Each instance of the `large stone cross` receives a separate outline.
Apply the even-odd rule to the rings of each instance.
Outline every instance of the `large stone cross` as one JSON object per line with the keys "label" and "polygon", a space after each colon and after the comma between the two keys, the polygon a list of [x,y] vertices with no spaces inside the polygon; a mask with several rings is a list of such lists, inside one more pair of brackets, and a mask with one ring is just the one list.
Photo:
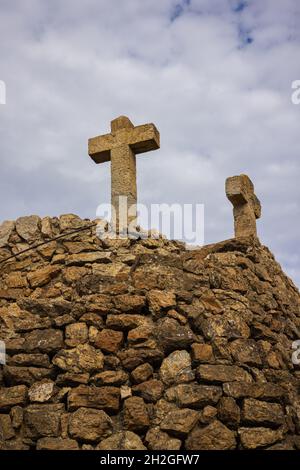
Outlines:
{"label": "large stone cross", "polygon": [[259,200],[254,193],[254,186],[248,175],[242,175],[230,177],[226,179],[226,193],[227,197],[233,205],[235,237],[257,236],[256,221],[261,215],[261,205]]}
{"label": "large stone cross", "polygon": [[136,167],[136,154],[143,153],[160,148],[160,135],[154,124],[147,124],[138,126],[134,126],[127,116],[120,116],[111,122],[111,133],[89,139],[88,152],[91,158],[97,163],[101,163],[111,161],[111,202],[112,206],[115,210],[116,218],[112,221],[116,232],[127,232],[129,224],[134,226],[137,216],[136,210],[137,198]]}

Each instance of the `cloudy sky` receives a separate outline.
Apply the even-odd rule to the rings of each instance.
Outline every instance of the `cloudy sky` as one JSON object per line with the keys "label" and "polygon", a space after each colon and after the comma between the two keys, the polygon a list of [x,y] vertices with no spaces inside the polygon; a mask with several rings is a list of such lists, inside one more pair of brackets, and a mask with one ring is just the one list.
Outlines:
{"label": "cloudy sky", "polygon": [[71,212],[94,219],[97,205],[110,200],[110,163],[96,166],[87,155],[87,141],[89,137],[108,132],[110,120],[121,114],[128,115],[135,124],[154,122],[161,133],[161,150],[138,156],[139,201],[148,205],[152,203],[205,203],[205,243],[231,238],[233,231],[232,208],[224,193],[224,183],[227,176],[246,172],[255,183],[256,192],[262,203],[263,213],[257,224],[261,241],[271,249],[288,274],[300,285],[300,182],[300,105],[291,104],[292,82],[300,78],[300,0],[84,0],[0,0],[0,27],[1,37],[0,76],[7,88],[6,105],[0,104],[0,221],[30,214],[55,215]]}

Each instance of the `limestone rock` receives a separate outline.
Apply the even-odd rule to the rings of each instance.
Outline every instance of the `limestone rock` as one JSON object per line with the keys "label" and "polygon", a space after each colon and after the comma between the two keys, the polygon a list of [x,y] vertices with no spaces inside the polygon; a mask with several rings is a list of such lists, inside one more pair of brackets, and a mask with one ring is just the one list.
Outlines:
{"label": "limestone rock", "polygon": [[79,450],[79,446],[76,440],[67,438],[63,438],[46,437],[39,439],[37,442],[36,450],[57,451],[70,451]]}
{"label": "limestone rock", "polygon": [[146,441],[150,450],[180,450],[182,443],[180,439],[169,436],[166,432],[162,432],[158,426],[153,428],[149,429],[146,435]]}
{"label": "limestone rock", "polygon": [[79,323],[75,323],[67,325],[65,331],[65,342],[67,346],[74,347],[78,346],[79,344],[83,344],[87,341],[88,337],[88,329],[86,324],[82,322],[77,322]]}
{"label": "limestone rock", "polygon": [[202,363],[209,363],[214,362],[214,356],[212,346],[209,344],[205,344],[193,343],[191,349],[192,359],[195,364]]}
{"label": "limestone rock", "polygon": [[153,372],[153,368],[150,364],[146,363],[142,364],[135,369],[131,372],[131,376],[132,378],[135,383],[139,383],[144,382],[152,376]]}
{"label": "limestone rock", "polygon": [[219,402],[218,407],[218,416],[220,421],[227,425],[232,427],[236,427],[239,425],[240,419],[240,409],[233,398],[229,397],[222,397]]}
{"label": "limestone rock", "polygon": [[92,382],[96,384],[97,385],[106,385],[119,386],[127,382],[128,378],[128,374],[125,372],[121,370],[117,371],[113,371],[107,370],[94,375],[92,378]]}
{"label": "limestone rock", "polygon": [[133,389],[134,393],[140,396],[147,402],[156,402],[160,399],[162,395],[164,390],[164,386],[162,382],[156,379],[151,379],[153,380],[146,381],[139,384],[133,387]]}
{"label": "limestone rock", "polygon": [[178,437],[183,437],[187,435],[194,427],[198,421],[199,417],[199,412],[187,408],[183,408],[178,410],[172,411],[165,417],[161,423],[160,427],[162,431],[165,431],[172,435],[172,434]]}
{"label": "limestone rock", "polygon": [[244,400],[242,411],[242,418],[243,422],[256,425],[276,426],[280,426],[284,421],[284,415],[282,407],[280,404],[274,403],[264,402],[250,398]]}
{"label": "limestone rock", "polygon": [[125,369],[130,371],[134,369],[138,366],[146,362],[148,362],[153,365],[156,366],[162,362],[163,356],[163,352],[159,349],[154,349],[146,348],[132,349],[130,348],[119,353],[119,356],[122,362],[122,364]]}
{"label": "limestone rock", "polygon": [[160,368],[160,376],[162,380],[166,385],[170,385],[174,383],[188,382],[193,380],[194,375],[191,369],[191,357],[187,351],[174,351],[165,359],[164,359]]}
{"label": "limestone rock", "polygon": [[60,330],[50,329],[43,330],[35,330],[25,335],[25,341],[24,348],[28,351],[34,351],[43,353],[47,353],[54,352],[63,347],[63,335]]}
{"label": "limestone rock", "polygon": [[169,388],[166,393],[166,398],[171,401],[177,403],[181,407],[187,407],[199,409],[207,405],[213,405],[217,403],[222,395],[222,390],[220,387],[216,386],[199,385],[192,383],[194,384],[181,384],[174,387]]}
{"label": "limestone rock", "polygon": [[75,373],[98,371],[103,369],[104,357],[101,351],[97,350],[88,344],[79,345],[75,348],[68,350],[60,350],[54,357],[52,362],[58,367],[63,370],[67,371],[71,371]]}
{"label": "limestone rock", "polygon": [[3,441],[8,440],[14,437],[15,436],[15,432],[13,428],[10,416],[5,414],[0,414],[0,442],[1,440]]}
{"label": "limestone rock", "polygon": [[71,266],[82,266],[88,263],[92,264],[93,263],[110,263],[111,261],[111,252],[104,252],[100,252],[82,253],[69,255],[66,259],[66,265]]}
{"label": "limestone rock", "polygon": [[273,430],[268,428],[260,427],[253,427],[249,428],[243,427],[238,430],[241,441],[243,448],[248,449],[254,449],[267,446],[273,444],[278,441],[282,439],[283,435],[281,430]]}
{"label": "limestone rock", "polygon": [[12,221],[4,221],[0,226],[0,248],[2,248],[6,246],[13,231],[15,227],[15,223]]}
{"label": "limestone rock", "polygon": [[64,404],[35,404],[33,405],[29,405],[25,410],[24,416],[25,430],[25,435],[30,438],[49,437],[58,437],[60,432],[60,418],[64,411]]}
{"label": "limestone rock", "polygon": [[158,321],[155,333],[159,343],[166,353],[171,352],[175,350],[183,349],[187,349],[193,341],[194,336],[192,331],[189,326],[185,326],[181,325],[175,319],[169,318],[165,318]]}
{"label": "limestone rock", "polygon": [[100,440],[110,436],[112,433],[113,425],[112,421],[108,415],[104,412],[96,409],[86,408],[80,408],[70,415],[68,428],[70,436],[78,440],[85,442],[99,442]]}
{"label": "limestone rock", "polygon": [[131,397],[125,400],[123,413],[123,419],[125,428],[131,431],[142,432],[149,427],[150,421],[148,411],[143,399],[139,397]]}
{"label": "limestone rock", "polygon": [[27,387],[23,385],[22,385],[17,386],[4,388],[0,388],[0,410],[6,410],[10,408],[11,407],[18,405],[24,405],[26,401],[27,395]]}
{"label": "limestone rock", "polygon": [[10,411],[10,415],[12,423],[13,428],[18,429],[22,425],[23,421],[23,417],[24,413],[23,412],[23,408],[20,406],[13,406]]}
{"label": "limestone rock", "polygon": [[185,442],[186,450],[230,450],[236,448],[236,441],[234,433],[230,430],[224,425],[220,422],[216,420],[207,426],[203,428],[197,427],[192,430]]}
{"label": "limestone rock", "polygon": [[161,291],[156,289],[149,292],[148,297],[149,306],[151,310],[155,313],[159,313],[161,309],[165,309],[174,307],[176,304],[176,298],[174,292]]}
{"label": "limestone rock", "polygon": [[240,381],[248,383],[253,380],[250,374],[245,370],[237,366],[221,365],[200,365],[197,370],[198,379],[209,382],[214,382],[218,383],[234,381]]}
{"label": "limestone rock", "polygon": [[60,267],[53,266],[49,266],[47,267],[41,268],[28,274],[27,278],[32,288],[35,288],[43,286],[47,284],[60,273],[61,269]]}
{"label": "limestone rock", "polygon": [[68,397],[68,409],[71,411],[81,407],[92,408],[103,410],[110,412],[117,412],[119,409],[119,401],[120,393],[119,388],[110,386],[97,387],[81,385],[76,388],[74,388],[69,392]]}
{"label": "limestone rock", "polygon": [[224,393],[227,395],[237,399],[247,397],[251,398],[266,399],[277,399],[281,398],[284,394],[284,389],[280,385],[273,383],[255,383],[239,382],[234,382],[223,383],[223,387]]}
{"label": "limestone rock", "polygon": [[104,329],[96,335],[94,343],[96,347],[107,353],[115,353],[120,349],[123,342],[123,334],[122,332],[109,329]]}
{"label": "limestone rock", "polygon": [[114,298],[114,303],[116,308],[121,311],[123,312],[136,313],[140,313],[143,308],[145,305],[145,297],[139,295],[135,295],[123,294],[124,295],[119,295]]}
{"label": "limestone rock", "polygon": [[37,382],[32,385],[28,391],[28,395],[31,402],[37,402],[42,403],[46,402],[50,400],[54,394],[55,388],[55,384],[54,382],[47,379],[44,379],[43,381]]}
{"label": "limestone rock", "polygon": [[146,448],[143,444],[139,436],[134,433],[130,431],[121,431],[123,432],[118,432],[114,434],[110,437],[101,441],[101,442],[96,449],[99,450],[146,450]]}
{"label": "limestone rock", "polygon": [[38,216],[34,215],[33,216],[29,216],[21,217],[16,221],[16,230],[19,236],[27,242],[31,243],[32,242],[39,238],[41,220]]}
{"label": "limestone rock", "polygon": [[29,386],[33,385],[37,381],[39,381],[45,378],[52,378],[54,374],[53,368],[29,367],[25,367],[5,366],[4,370],[4,374],[7,384],[12,385],[25,385]]}

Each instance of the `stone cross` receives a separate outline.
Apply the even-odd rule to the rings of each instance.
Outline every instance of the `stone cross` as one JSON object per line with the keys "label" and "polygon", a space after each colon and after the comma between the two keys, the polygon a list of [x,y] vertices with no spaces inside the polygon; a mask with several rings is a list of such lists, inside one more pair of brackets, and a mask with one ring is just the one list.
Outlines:
{"label": "stone cross", "polygon": [[[147,152],[153,150],[159,149],[160,145],[160,135],[154,124],[149,124],[134,126],[128,117],[121,116],[111,121],[111,133],[89,139],[88,148],[88,152],[91,157],[97,164],[111,161],[111,202],[112,206],[115,210],[115,220],[112,221],[114,228],[117,232],[127,232],[129,224],[133,226],[137,218],[136,206],[137,202],[136,159],[136,154]],[[126,204],[124,208],[124,200]]]}
{"label": "stone cross", "polygon": [[257,236],[256,221],[261,215],[261,204],[254,192],[254,186],[248,175],[242,175],[230,177],[226,179],[226,193],[227,197],[233,205],[235,237]]}

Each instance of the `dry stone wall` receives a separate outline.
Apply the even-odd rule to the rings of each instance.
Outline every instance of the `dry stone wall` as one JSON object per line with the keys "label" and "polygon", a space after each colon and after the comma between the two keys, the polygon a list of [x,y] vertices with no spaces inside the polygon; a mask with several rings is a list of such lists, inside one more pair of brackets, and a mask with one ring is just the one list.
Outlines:
{"label": "dry stone wall", "polygon": [[[49,243],[0,265],[0,338],[7,346],[7,364],[0,369],[0,449],[109,449],[190,450],[213,449],[300,449],[300,432],[299,367],[292,364],[292,342],[300,338],[300,298],[298,290],[284,274],[271,253],[254,238],[234,239],[189,252],[182,243],[163,240],[98,240],[93,228]],[[74,215],[66,215],[59,218],[24,217],[0,226],[0,261],[29,247],[88,224]]]}

